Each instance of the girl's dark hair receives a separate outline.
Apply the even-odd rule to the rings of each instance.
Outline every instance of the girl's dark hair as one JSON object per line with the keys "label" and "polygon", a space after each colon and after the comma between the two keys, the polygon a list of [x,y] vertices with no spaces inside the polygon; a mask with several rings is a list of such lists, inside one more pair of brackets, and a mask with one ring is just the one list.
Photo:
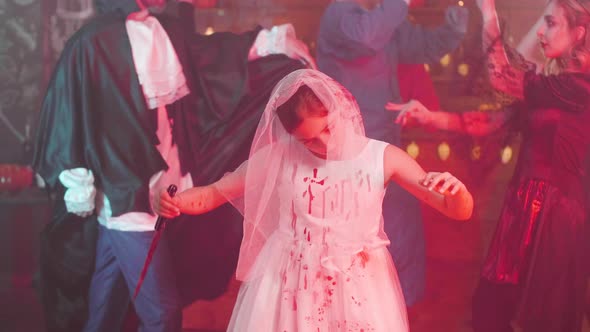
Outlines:
{"label": "girl's dark hair", "polygon": [[328,112],[324,105],[310,88],[306,85],[302,85],[291,98],[277,108],[277,114],[282,124],[288,133],[292,133],[302,122],[305,117],[314,116],[319,117],[326,116]]}

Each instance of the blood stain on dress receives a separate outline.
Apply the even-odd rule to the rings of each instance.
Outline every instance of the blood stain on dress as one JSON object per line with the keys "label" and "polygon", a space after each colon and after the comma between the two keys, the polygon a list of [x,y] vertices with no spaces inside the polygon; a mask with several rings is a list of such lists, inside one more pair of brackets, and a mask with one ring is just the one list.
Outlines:
{"label": "blood stain on dress", "polygon": [[292,200],[291,208],[292,216],[291,224],[294,234],[295,235],[297,220],[297,215],[295,211],[295,202]]}

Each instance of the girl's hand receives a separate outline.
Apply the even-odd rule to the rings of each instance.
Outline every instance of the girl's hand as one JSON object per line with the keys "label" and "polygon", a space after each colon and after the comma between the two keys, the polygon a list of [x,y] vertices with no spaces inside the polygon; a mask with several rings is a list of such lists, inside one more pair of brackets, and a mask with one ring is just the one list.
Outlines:
{"label": "girl's hand", "polygon": [[430,172],[426,174],[426,175],[422,183],[430,191],[435,191],[446,196],[450,195],[454,195],[462,190],[466,190],[465,185],[453,175],[447,172],[439,173],[441,172]]}
{"label": "girl's hand", "polygon": [[160,195],[155,195],[153,198],[152,206],[155,213],[165,218],[171,219],[176,217],[180,215],[180,202],[178,198],[170,196],[165,188],[161,190]]}
{"label": "girl's hand", "polygon": [[386,104],[385,109],[392,111],[400,111],[395,121],[396,124],[400,124],[402,126],[406,126],[413,123],[416,123],[421,126],[427,126],[431,125],[432,121],[432,112],[426,108],[423,104],[416,100],[412,100],[407,103],[403,104],[390,103]]}

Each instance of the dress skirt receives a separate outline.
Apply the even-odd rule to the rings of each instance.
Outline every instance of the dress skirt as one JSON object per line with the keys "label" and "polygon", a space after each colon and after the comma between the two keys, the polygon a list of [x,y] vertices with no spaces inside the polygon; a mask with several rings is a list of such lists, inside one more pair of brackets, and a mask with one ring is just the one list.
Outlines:
{"label": "dress skirt", "polygon": [[228,331],[243,332],[327,332],[351,331],[400,332],[409,331],[405,304],[394,265],[385,246],[362,250],[356,252],[344,249],[328,248],[329,244],[308,242],[304,239],[296,239],[277,230],[267,241],[253,267],[251,279],[242,284],[229,326]]}

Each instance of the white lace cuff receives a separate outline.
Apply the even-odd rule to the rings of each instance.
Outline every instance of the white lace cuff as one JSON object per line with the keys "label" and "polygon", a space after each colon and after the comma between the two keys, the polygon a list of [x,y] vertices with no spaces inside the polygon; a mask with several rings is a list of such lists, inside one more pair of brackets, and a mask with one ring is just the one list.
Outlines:
{"label": "white lace cuff", "polygon": [[67,189],[64,195],[64,199],[66,206],[68,212],[80,215],[86,215],[90,213],[94,210],[95,206],[96,189],[94,185],[94,177],[92,171],[84,168],[76,168],[74,169],[62,171],[59,176],[59,180]]}
{"label": "white lace cuff", "polygon": [[285,24],[278,26],[273,26],[270,30],[264,29],[260,31],[255,41],[250,54],[256,57],[262,57],[274,54],[286,54],[287,52],[286,45],[287,37],[291,36],[295,39],[295,30],[292,24]]}

